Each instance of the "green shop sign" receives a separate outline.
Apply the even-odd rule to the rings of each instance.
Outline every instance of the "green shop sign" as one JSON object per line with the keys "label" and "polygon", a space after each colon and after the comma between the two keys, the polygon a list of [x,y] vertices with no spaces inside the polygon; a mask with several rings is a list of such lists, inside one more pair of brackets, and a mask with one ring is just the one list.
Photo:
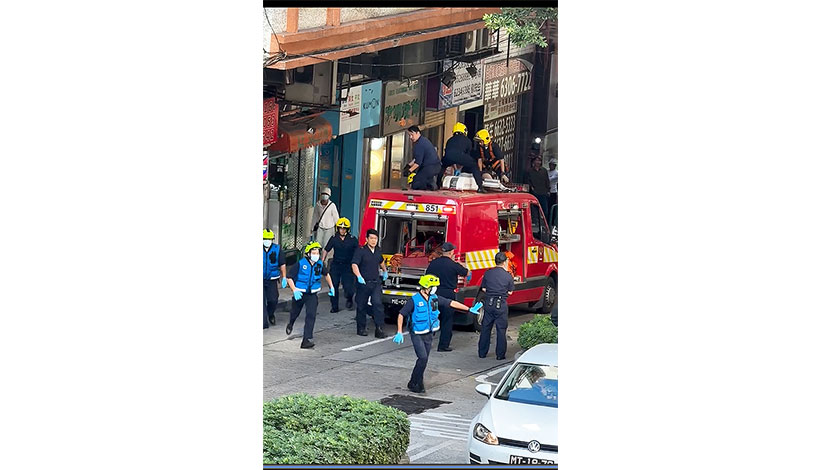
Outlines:
{"label": "green shop sign", "polygon": [[386,82],[383,102],[382,135],[388,135],[408,128],[413,125],[419,125],[422,111],[422,93],[420,80],[409,83],[397,81]]}

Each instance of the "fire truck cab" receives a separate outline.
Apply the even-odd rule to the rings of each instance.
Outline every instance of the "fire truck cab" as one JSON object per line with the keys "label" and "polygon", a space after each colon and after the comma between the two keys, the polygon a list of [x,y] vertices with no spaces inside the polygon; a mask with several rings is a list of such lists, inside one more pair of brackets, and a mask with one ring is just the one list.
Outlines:
{"label": "fire truck cab", "polygon": [[[543,313],[549,313],[557,301],[557,246],[537,199],[528,193],[479,193],[472,191],[408,191],[392,189],[370,192],[359,233],[363,234],[372,227],[380,233],[379,243],[385,256],[389,277],[383,288],[383,299],[387,316],[392,318],[419,288],[419,281],[431,260],[440,255],[440,247],[446,240],[456,245],[455,260],[464,263],[473,272],[470,281],[460,278],[455,299],[471,307],[479,291],[479,286],[486,270],[495,267],[494,257],[500,250],[508,254],[515,283],[515,290],[508,300],[509,305],[523,305],[537,308]],[[455,311],[454,324],[478,326],[476,315]]]}

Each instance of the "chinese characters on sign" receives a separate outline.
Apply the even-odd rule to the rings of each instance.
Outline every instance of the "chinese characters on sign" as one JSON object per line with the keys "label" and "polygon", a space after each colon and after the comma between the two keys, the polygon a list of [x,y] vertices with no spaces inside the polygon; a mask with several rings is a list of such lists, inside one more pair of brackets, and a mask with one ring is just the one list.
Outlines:
{"label": "chinese characters on sign", "polygon": [[[451,88],[441,83],[440,89],[438,109],[444,109],[479,100],[482,98],[483,68],[476,68],[477,72],[475,77],[471,77],[467,69],[471,65],[467,63],[457,62],[454,69],[456,77]],[[444,63],[444,70],[447,70],[453,66],[453,61],[446,60]]]}
{"label": "chinese characters on sign", "polygon": [[516,113],[517,109],[517,99],[515,98],[508,98],[490,101],[485,103],[485,115],[484,120],[489,121],[494,120],[500,117]]}
{"label": "chinese characters on sign", "polygon": [[[359,130],[361,122],[361,107],[362,85],[349,88],[341,91],[342,98],[339,128],[339,135],[342,135]],[[351,111],[356,114],[351,116]]]}
{"label": "chinese characters on sign", "polygon": [[278,140],[278,107],[274,99],[275,98],[264,99],[264,139],[263,146],[267,146],[272,144]]}
{"label": "chinese characters on sign", "polygon": [[531,87],[531,71],[519,60],[510,60],[510,67],[506,67],[506,61],[502,61],[486,64],[485,69],[485,74],[484,97],[485,101],[514,97],[520,94],[530,91]]}
{"label": "chinese characters on sign", "polygon": [[485,122],[485,127],[493,137],[493,141],[497,143],[508,158],[505,160],[509,160],[515,147],[516,115],[512,114],[492,121]]}
{"label": "chinese characters on sign", "polygon": [[421,90],[419,81],[414,81],[409,85],[404,82],[393,81],[386,82],[382,123],[382,135],[388,135],[407,128],[420,122],[420,118],[422,109],[421,102]]}

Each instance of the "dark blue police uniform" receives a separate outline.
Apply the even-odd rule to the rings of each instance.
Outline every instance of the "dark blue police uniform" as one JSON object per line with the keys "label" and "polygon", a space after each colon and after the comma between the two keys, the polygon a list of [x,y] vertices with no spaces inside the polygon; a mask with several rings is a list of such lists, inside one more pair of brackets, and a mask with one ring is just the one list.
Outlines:
{"label": "dark blue police uniform", "polygon": [[325,252],[335,250],[334,255],[330,263],[329,272],[332,279],[335,290],[335,295],[330,298],[333,310],[338,311],[339,286],[343,284],[347,303],[347,308],[352,308],[352,300],[355,293],[356,280],[351,268],[352,260],[356,250],[359,246],[359,240],[348,233],[343,239],[338,234],[330,238],[325,248]]}
{"label": "dark blue police uniform", "polygon": [[321,288],[322,278],[325,273],[323,264],[320,260],[313,264],[305,257],[289,269],[287,273],[287,278],[292,279],[295,284],[295,290],[300,291],[303,297],[299,300],[293,300],[292,308],[289,323],[286,330],[291,329],[299,316],[304,306],[306,307],[306,313],[303,338],[304,342],[311,341],[314,336],[314,327],[317,310],[318,299],[317,295]]}
{"label": "dark blue police uniform", "polygon": [[463,166],[462,172],[472,174],[475,181],[479,189],[483,188],[483,179],[478,169],[477,161],[472,155],[472,141],[467,137],[461,134],[456,134],[447,140],[445,145],[444,156],[441,162],[441,172],[438,180],[440,185],[443,178],[443,173],[445,169],[452,165],[459,165]]}
{"label": "dark blue police uniform", "polygon": [[433,145],[426,137],[422,136],[414,143],[414,155],[415,163],[419,166],[415,176],[411,185],[411,189],[422,190],[432,190],[436,189],[436,180],[441,170],[441,162]]}
{"label": "dark blue police uniform", "polygon": [[[443,256],[431,261],[425,273],[435,275],[441,280],[436,292],[438,296],[452,299],[456,298],[454,290],[457,286],[458,276],[467,276],[468,272],[467,268],[459,264],[447,256]],[[438,351],[448,350],[450,345],[452,334],[454,311],[447,302],[445,305],[441,303],[440,314],[441,330],[438,346]]]}
{"label": "dark blue police uniform", "polygon": [[267,249],[263,248],[263,287],[264,329],[269,327],[269,322],[274,323],[275,319],[275,312],[278,302],[278,293],[277,282],[281,276],[280,265],[282,257],[278,244],[273,244]]}
{"label": "dark blue police uniform", "polygon": [[[357,333],[362,334],[366,329],[367,315],[371,314],[369,310],[373,310],[372,314],[376,328],[381,330],[384,326],[384,307],[382,303],[382,279],[379,273],[380,264],[384,261],[380,247],[378,245],[372,252],[366,244],[358,247],[353,256],[351,264],[357,264],[361,277],[365,280],[365,284],[357,283],[356,308]],[[368,306],[368,299],[372,305]]]}
{"label": "dark blue police uniform", "polygon": [[484,315],[481,326],[481,330],[478,347],[478,355],[482,358],[486,357],[489,350],[491,333],[495,324],[496,334],[496,346],[495,350],[497,359],[504,359],[507,350],[506,331],[508,324],[508,305],[506,300],[509,292],[514,291],[514,280],[508,271],[498,266],[487,271],[481,283],[480,288],[486,288],[486,295],[483,300],[484,308]]}

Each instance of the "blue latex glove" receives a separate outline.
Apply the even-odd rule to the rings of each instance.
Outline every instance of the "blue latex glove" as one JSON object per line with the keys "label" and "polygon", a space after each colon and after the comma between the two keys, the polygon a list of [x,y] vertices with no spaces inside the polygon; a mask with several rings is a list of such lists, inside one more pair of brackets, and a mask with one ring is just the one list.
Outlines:
{"label": "blue latex glove", "polygon": [[302,299],[302,294],[300,291],[296,290],[293,292],[293,296],[296,301]]}
{"label": "blue latex glove", "polygon": [[383,277],[383,281],[388,279],[388,274],[387,269],[385,272],[384,270],[382,277]]}
{"label": "blue latex glove", "polygon": [[454,172],[455,177],[456,176],[459,176],[461,172],[461,171],[456,169]]}
{"label": "blue latex glove", "polygon": [[481,302],[479,302],[469,309],[470,312],[474,314],[479,314],[479,310],[483,307],[483,303]]}
{"label": "blue latex glove", "polygon": [[335,295],[335,290],[334,288],[330,288],[329,294],[328,295],[332,297],[336,296]]}
{"label": "blue latex glove", "polygon": [[285,289],[286,287],[287,289],[288,281],[287,283],[287,278],[283,277],[281,283],[281,287]]}
{"label": "blue latex glove", "polygon": [[360,274],[357,278],[358,282],[361,284],[366,284],[365,280],[364,279]]}
{"label": "blue latex glove", "polygon": [[472,275],[472,271],[471,273],[470,271],[465,279],[465,283],[466,282],[468,283],[471,279]]}
{"label": "blue latex glove", "polygon": [[400,344],[404,342],[404,338],[402,333],[398,332],[394,337],[393,342]]}

